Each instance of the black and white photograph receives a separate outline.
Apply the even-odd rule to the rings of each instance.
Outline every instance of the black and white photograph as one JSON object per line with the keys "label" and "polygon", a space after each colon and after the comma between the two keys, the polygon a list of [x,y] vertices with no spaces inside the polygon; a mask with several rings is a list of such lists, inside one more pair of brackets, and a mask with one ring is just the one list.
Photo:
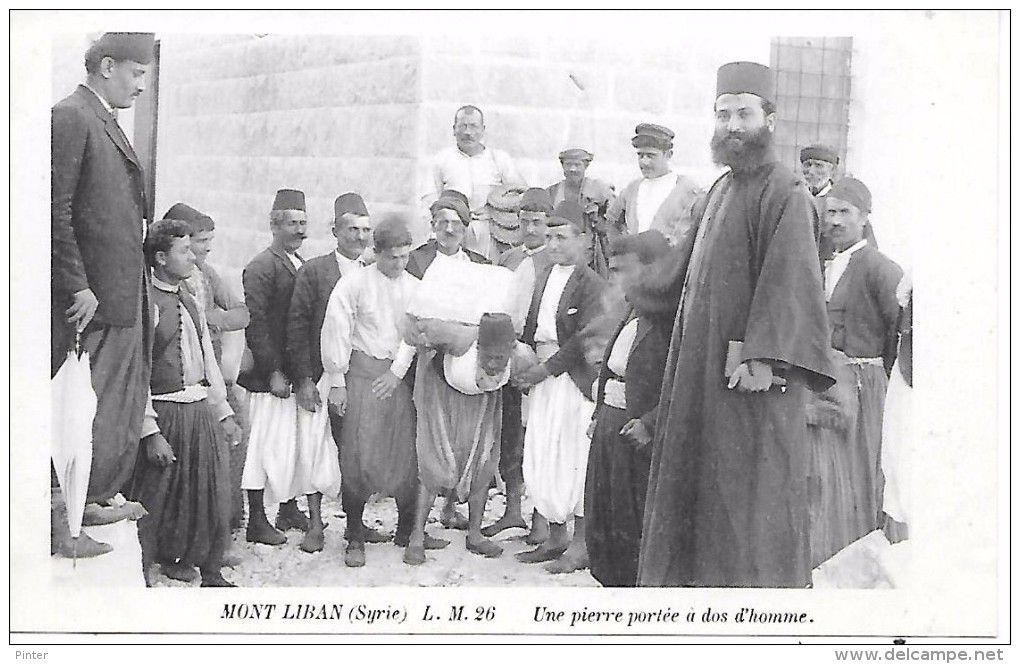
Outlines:
{"label": "black and white photograph", "polygon": [[[929,658],[942,639],[981,659],[1010,640],[1009,269],[1009,11],[357,10],[327,11],[11,10],[11,374],[10,537],[11,645],[75,643],[272,643],[393,642],[696,643],[735,644],[852,643],[882,659]],[[915,283],[918,296],[917,394],[913,327]],[[36,232],[48,195],[51,233]]]}

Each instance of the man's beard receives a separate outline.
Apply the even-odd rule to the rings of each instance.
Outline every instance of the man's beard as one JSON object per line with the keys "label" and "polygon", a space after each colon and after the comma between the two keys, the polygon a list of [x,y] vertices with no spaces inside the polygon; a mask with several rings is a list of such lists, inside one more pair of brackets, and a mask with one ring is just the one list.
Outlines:
{"label": "man's beard", "polygon": [[[744,171],[753,169],[768,161],[771,154],[774,141],[773,135],[767,126],[763,126],[758,130],[752,133],[734,134],[727,132],[717,132],[712,136],[711,147],[713,160],[717,165],[728,166],[735,171]],[[730,137],[739,139],[739,141],[730,141]]]}

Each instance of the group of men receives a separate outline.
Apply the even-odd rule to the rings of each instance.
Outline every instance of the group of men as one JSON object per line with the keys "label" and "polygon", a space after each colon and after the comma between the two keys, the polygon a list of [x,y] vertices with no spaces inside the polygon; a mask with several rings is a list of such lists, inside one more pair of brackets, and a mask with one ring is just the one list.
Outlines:
{"label": "group of men", "polygon": [[[732,62],[718,69],[712,158],[728,171],[706,192],[670,168],[674,134],[663,125],[639,124],[632,139],[642,175],[616,195],[611,185],[584,176],[593,154],[577,147],[559,153],[565,179],[547,188],[529,188],[506,153],[484,146],[484,115],[473,105],[457,109],[452,126],[457,145],[436,156],[433,191],[426,196],[431,239],[414,248],[409,218],[394,214],[376,220],[357,192],[336,197],[332,227],[337,250],[306,261],[300,254],[308,223],[303,191],[279,189],[269,216],[272,244],[244,267],[242,301],[205,261],[215,226],[209,216],[181,202],[145,229],[143,173],[113,111],[132,106],[152,56],[152,34],[106,33],[86,54],[87,82],[53,109],[52,376],[72,352],[88,351],[97,406],[86,520],[112,519],[110,498],[122,490],[135,503],[147,582],[157,562],[166,576],[209,586],[231,586],[221,574],[243,491],[247,498],[247,542],[283,547],[288,529],[304,531],[299,548],[311,555],[325,550],[322,498],[340,496],[346,519],[344,565],[366,565],[366,544],[391,541],[404,549],[404,563],[418,565],[451,542],[424,530],[437,495],[443,497],[441,525],[466,530],[465,548],[487,558],[504,553],[494,536],[510,528],[526,529],[530,548],[516,557],[560,574],[588,568],[603,585],[806,587],[813,567],[865,533],[888,524],[882,509],[881,429],[886,381],[895,361],[902,316],[896,290],[903,272],[873,246],[870,193],[858,179],[831,177],[839,160],[831,148],[811,145],[801,155],[810,188],[773,156],[774,80],[767,66]],[[408,315],[422,291],[446,278],[455,288],[489,269],[510,273],[518,308],[491,312],[444,339],[442,324]],[[220,364],[219,334],[244,328],[248,353],[236,381],[249,397],[243,409]],[[365,506],[374,495],[394,498],[399,518],[392,536],[364,524]],[[61,532],[54,512],[54,553],[101,556],[107,545]],[[502,517],[483,527],[486,501],[499,483],[507,500]],[[535,507],[529,521],[522,512],[525,494]],[[230,473],[238,450],[244,472]]]}

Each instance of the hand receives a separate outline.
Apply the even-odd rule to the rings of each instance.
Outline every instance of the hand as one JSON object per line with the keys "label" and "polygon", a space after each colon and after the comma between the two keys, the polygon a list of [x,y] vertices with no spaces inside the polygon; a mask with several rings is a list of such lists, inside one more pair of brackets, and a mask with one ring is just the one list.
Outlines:
{"label": "hand", "polygon": [[131,501],[127,501],[119,508],[123,513],[125,518],[129,520],[136,521],[149,514],[141,503]]}
{"label": "hand", "polygon": [[296,392],[296,398],[299,406],[303,409],[312,413],[316,412],[321,404],[321,400],[320,395],[316,386],[310,379],[306,378]]}
{"label": "hand", "polygon": [[773,376],[771,365],[765,362],[754,360],[748,360],[740,365],[733,373],[728,384],[729,389],[736,387],[742,392],[763,392],[771,388],[773,384],[784,386],[786,382],[784,378]]}
{"label": "hand", "polygon": [[539,364],[525,370],[521,375],[518,383],[524,387],[530,387],[539,383],[549,377],[549,372],[543,364]]}
{"label": "hand", "polygon": [[68,323],[75,325],[77,332],[82,332],[86,326],[90,323],[94,316],[99,305],[98,300],[91,289],[86,289],[76,292],[73,297],[74,299],[72,306],[65,311]]}
{"label": "hand", "polygon": [[641,449],[650,443],[652,438],[651,433],[646,425],[639,419],[632,419],[625,424],[620,430],[620,434],[631,442],[635,449]]}
{"label": "hand", "polygon": [[341,386],[335,386],[331,388],[328,397],[328,406],[333,412],[342,417],[345,413],[347,404],[347,395],[346,388]]}
{"label": "hand", "polygon": [[161,433],[154,433],[144,439],[146,446],[146,451],[148,462],[158,467],[166,467],[176,461],[172,448]]}
{"label": "hand", "polygon": [[241,428],[236,421],[235,417],[232,415],[221,421],[221,425],[226,440],[230,446],[237,446],[241,443],[242,432]]}
{"label": "hand", "polygon": [[401,381],[395,374],[388,370],[373,381],[372,388],[373,395],[380,399],[386,399],[390,397]]}
{"label": "hand", "polygon": [[275,396],[282,399],[288,398],[291,393],[291,386],[281,371],[278,370],[271,373],[269,382],[270,392]]}

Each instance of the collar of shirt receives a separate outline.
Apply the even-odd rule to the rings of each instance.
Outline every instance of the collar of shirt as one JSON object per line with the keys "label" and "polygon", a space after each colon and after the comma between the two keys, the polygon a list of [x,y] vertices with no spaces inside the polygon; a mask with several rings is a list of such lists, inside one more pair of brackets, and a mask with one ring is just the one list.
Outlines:
{"label": "collar of shirt", "polygon": [[836,287],[846,269],[853,254],[854,253],[867,245],[867,240],[862,240],[843,251],[835,254],[832,259],[826,262],[824,273],[824,287],[827,301],[831,300]]}
{"label": "collar of shirt", "polygon": [[445,258],[455,260],[469,260],[466,253],[464,252],[462,247],[459,247],[457,251],[453,254],[446,254],[438,248],[437,244],[437,249],[436,258]]}
{"label": "collar of shirt", "polygon": [[163,281],[153,275],[152,278],[152,285],[157,288],[166,292],[173,293],[178,293],[181,284],[170,284]]}
{"label": "collar of shirt", "polygon": [[354,259],[350,259],[343,255],[339,250],[335,250],[334,253],[338,263],[341,273],[344,274],[351,269],[357,269],[365,266],[364,259],[360,256]]}
{"label": "collar of shirt", "polygon": [[481,151],[474,155],[469,155],[463,152],[460,148],[455,145],[456,153],[462,157],[466,159],[475,159],[481,157],[487,153],[487,147],[483,145]]}
{"label": "collar of shirt", "polygon": [[117,115],[115,111],[100,93],[86,83],[82,84],[97,97],[102,104],[105,109],[116,119],[116,115]]}
{"label": "collar of shirt", "polygon": [[823,188],[819,190],[815,197],[823,197],[827,196],[833,185],[831,179]]}
{"label": "collar of shirt", "polygon": [[833,261],[848,261],[851,255],[867,245],[869,243],[865,238],[841,252],[836,252],[833,256]]}
{"label": "collar of shirt", "polygon": [[522,248],[526,256],[533,256],[538,253],[542,252],[547,246],[543,244],[543,245],[534,249],[530,249],[522,245]]}
{"label": "collar of shirt", "polygon": [[652,178],[644,178],[645,181],[651,183],[658,183],[666,181],[669,178],[674,178],[678,175],[671,169],[664,174],[660,176]]}

